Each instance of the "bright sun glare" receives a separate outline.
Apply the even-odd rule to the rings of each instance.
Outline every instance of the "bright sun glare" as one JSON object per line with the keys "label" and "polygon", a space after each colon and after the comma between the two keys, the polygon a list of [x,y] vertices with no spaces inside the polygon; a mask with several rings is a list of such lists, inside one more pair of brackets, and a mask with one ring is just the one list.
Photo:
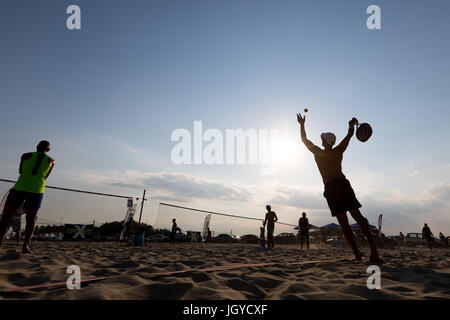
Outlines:
{"label": "bright sun glare", "polygon": [[272,151],[273,153],[274,158],[275,158],[281,163],[291,163],[295,161],[298,157],[300,152],[299,151],[299,147],[298,142],[295,141],[291,139],[284,139],[280,138],[273,147]]}

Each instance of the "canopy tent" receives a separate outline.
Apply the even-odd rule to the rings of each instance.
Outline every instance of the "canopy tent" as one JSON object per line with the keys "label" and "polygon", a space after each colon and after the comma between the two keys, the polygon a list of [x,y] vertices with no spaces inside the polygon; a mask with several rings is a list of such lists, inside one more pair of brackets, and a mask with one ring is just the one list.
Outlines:
{"label": "canopy tent", "polygon": [[[351,228],[354,229],[360,229],[359,225],[356,223],[355,223],[351,225]],[[378,228],[374,226],[369,224],[370,229],[378,229]]]}
{"label": "canopy tent", "polygon": [[325,229],[336,230],[340,229],[340,225],[339,225],[335,223],[332,223],[325,225],[319,228],[321,229]]}
{"label": "canopy tent", "polygon": [[[336,230],[340,229],[340,225],[335,223],[332,223],[325,225],[319,228],[321,229],[325,229]],[[353,229],[360,229],[359,225],[356,223],[355,223],[351,225],[352,230]],[[369,224],[370,229],[377,229],[377,227]]]}
{"label": "canopy tent", "polygon": [[[310,230],[315,230],[319,229],[319,227],[312,225],[310,225]],[[297,227],[294,227],[294,230],[299,230],[299,226],[295,226]]]}

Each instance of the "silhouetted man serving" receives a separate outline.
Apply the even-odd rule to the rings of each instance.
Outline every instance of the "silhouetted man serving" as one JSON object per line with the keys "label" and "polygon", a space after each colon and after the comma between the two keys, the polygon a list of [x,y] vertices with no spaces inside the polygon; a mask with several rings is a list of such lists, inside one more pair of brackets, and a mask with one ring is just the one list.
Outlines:
{"label": "silhouetted man serving", "polygon": [[313,154],[324,183],[325,188],[324,195],[333,216],[337,218],[345,237],[352,249],[357,260],[361,260],[362,254],[359,250],[354,239],[352,230],[349,224],[347,214],[348,210],[356,222],[357,222],[368,241],[371,251],[370,262],[377,263],[382,263],[383,261],[379,256],[375,243],[372,237],[367,219],[363,217],[359,210],[361,206],[355,195],[350,183],[342,172],[341,166],[343,154],[347,147],[354,132],[354,126],[358,122],[356,118],[352,118],[349,122],[349,126],[348,133],[339,145],[333,148],[336,138],[334,134],[329,132],[321,134],[323,150],[307,139],[305,128],[305,116],[302,117],[300,113],[296,115],[301,128],[301,139],[305,145]]}
{"label": "silhouetted man serving", "polygon": [[16,213],[19,207],[23,204],[23,208],[26,214],[26,219],[25,238],[23,248],[23,253],[30,253],[30,241],[35,228],[37,214],[42,202],[46,181],[54,166],[55,161],[46,154],[50,151],[50,143],[47,141],[41,141],[37,147],[37,152],[26,153],[22,155],[19,170],[20,175],[15,185],[9,192],[7,200],[5,204],[3,217],[0,223],[0,248],[4,237],[8,229],[10,220]]}

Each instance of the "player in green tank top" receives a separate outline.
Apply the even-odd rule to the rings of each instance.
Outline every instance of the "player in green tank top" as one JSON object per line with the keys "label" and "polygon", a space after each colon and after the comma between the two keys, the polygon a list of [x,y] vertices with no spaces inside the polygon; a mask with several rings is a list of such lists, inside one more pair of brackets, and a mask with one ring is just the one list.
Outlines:
{"label": "player in green tank top", "polygon": [[26,154],[22,157],[20,175],[18,180],[13,188],[15,190],[41,194],[44,193],[45,181],[47,174],[51,168],[51,164],[50,157],[44,153],[36,152]]}
{"label": "player in green tank top", "polygon": [[2,240],[8,229],[10,220],[16,213],[18,209],[22,204],[26,214],[25,240],[23,246],[23,253],[30,253],[30,241],[36,225],[36,217],[42,201],[46,180],[50,174],[54,166],[54,160],[46,154],[50,151],[50,143],[47,141],[41,141],[37,147],[37,152],[26,153],[22,155],[19,170],[20,175],[15,185],[9,192],[7,200],[5,204],[2,220],[0,222],[0,250],[1,248]]}

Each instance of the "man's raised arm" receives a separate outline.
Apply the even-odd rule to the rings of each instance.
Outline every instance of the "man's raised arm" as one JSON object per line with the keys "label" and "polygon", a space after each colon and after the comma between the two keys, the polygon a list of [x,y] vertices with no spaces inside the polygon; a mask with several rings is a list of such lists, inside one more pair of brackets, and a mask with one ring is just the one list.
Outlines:
{"label": "man's raised arm", "polygon": [[310,152],[314,153],[321,150],[318,146],[314,145],[311,141],[307,139],[305,128],[305,116],[302,117],[300,113],[298,114],[297,115],[297,121],[299,122],[300,126],[300,133],[302,142],[303,142]]}
{"label": "man's raised arm", "polygon": [[358,122],[359,121],[355,118],[352,118],[349,122],[349,126],[347,135],[344,138],[341,142],[335,149],[339,150],[342,152],[344,152],[348,146],[350,140],[354,133],[354,127]]}

